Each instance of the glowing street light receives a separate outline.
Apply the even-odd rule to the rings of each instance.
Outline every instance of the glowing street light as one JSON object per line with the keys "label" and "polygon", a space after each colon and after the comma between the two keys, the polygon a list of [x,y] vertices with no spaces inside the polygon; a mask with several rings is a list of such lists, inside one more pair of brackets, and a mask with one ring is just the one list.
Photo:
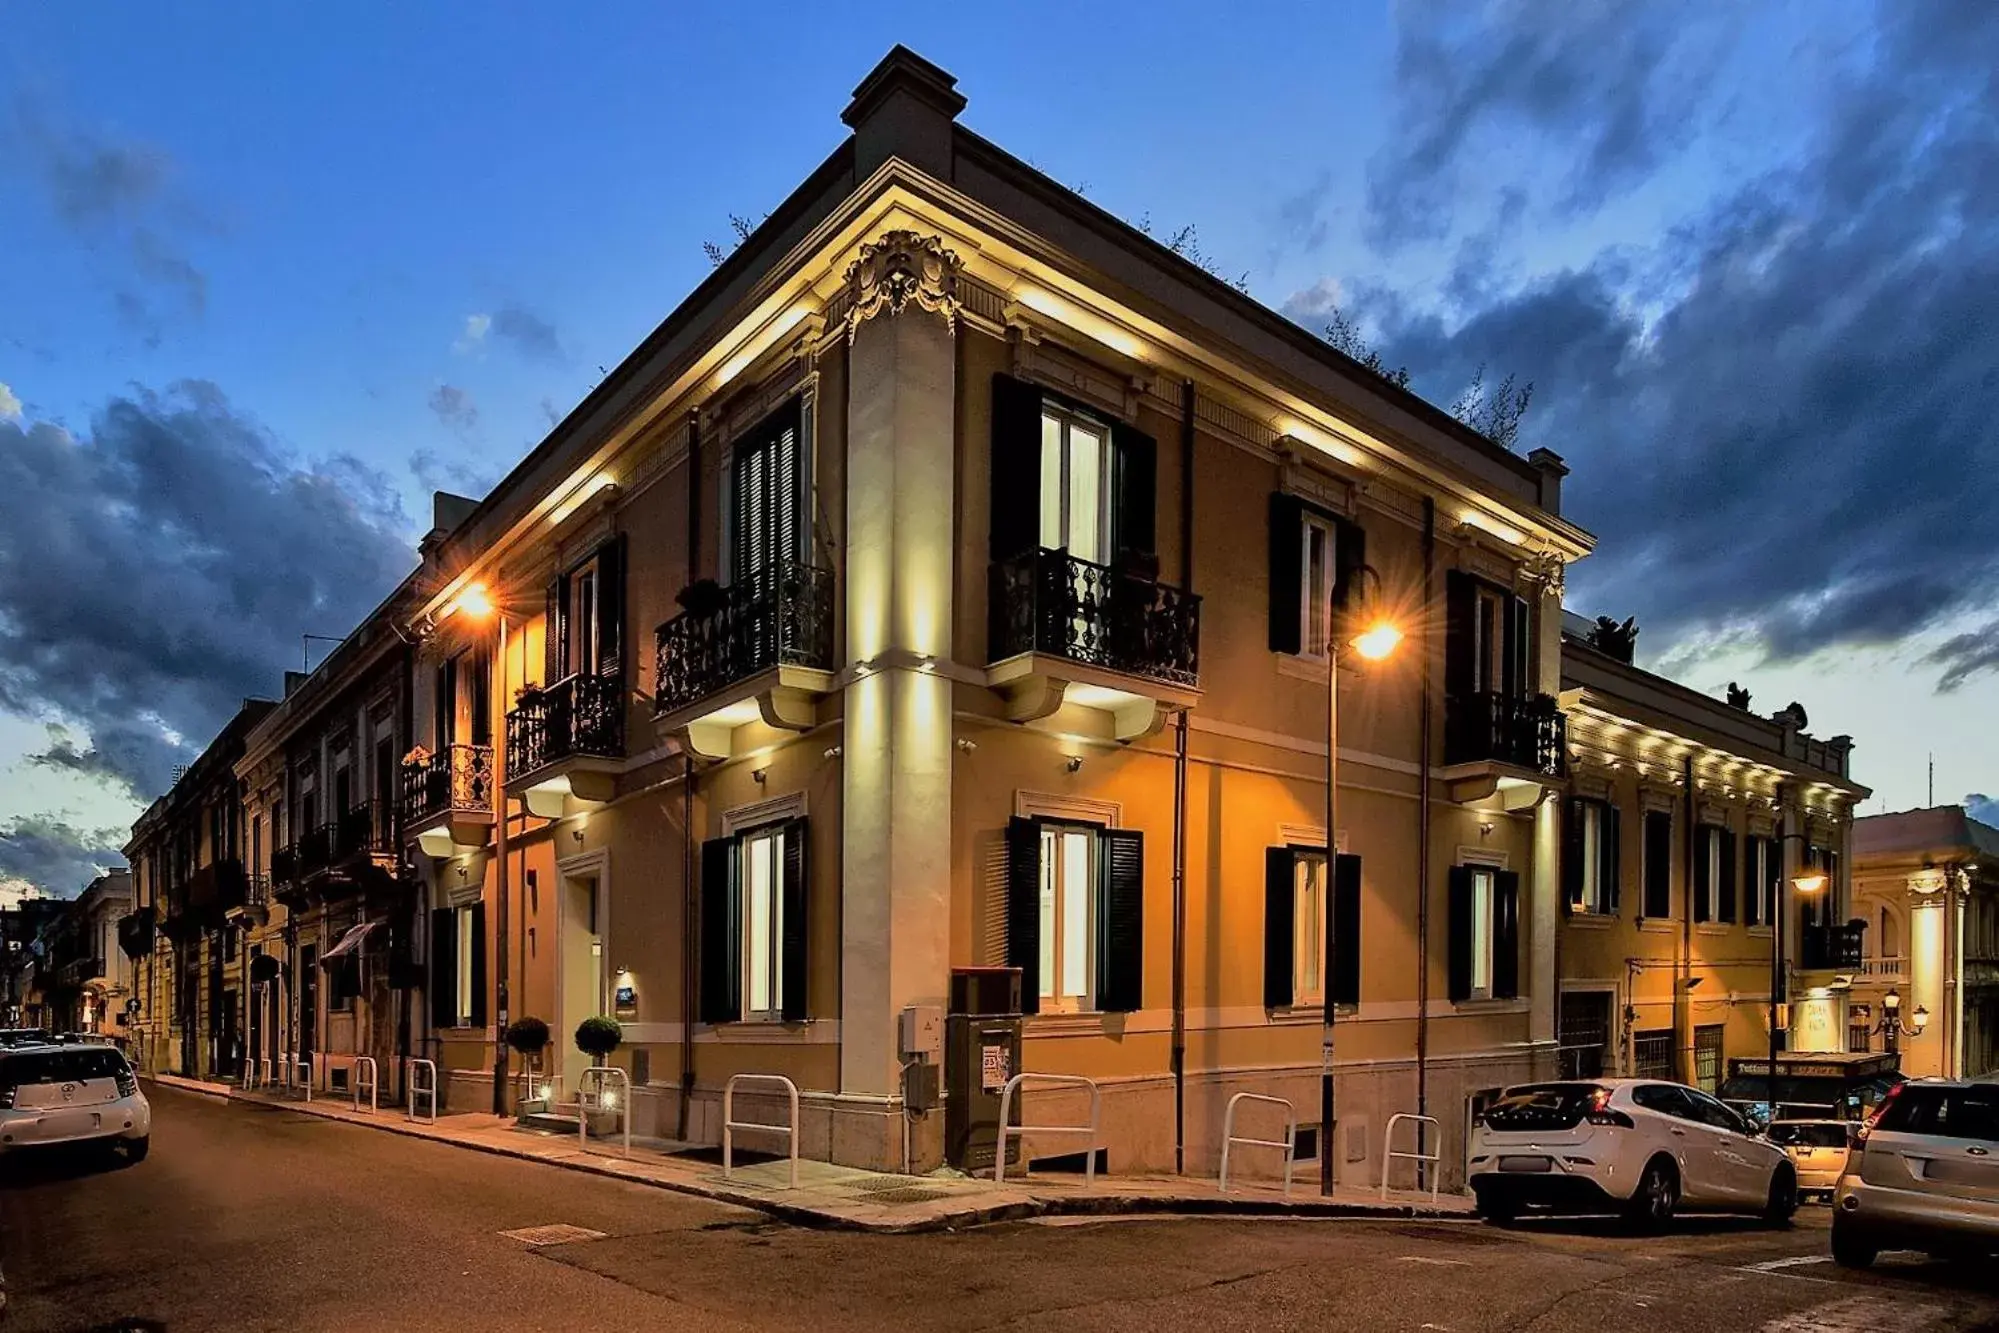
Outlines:
{"label": "glowing street light", "polygon": [[478,619],[484,619],[492,615],[495,608],[485,584],[476,582],[467,586],[452,603],[453,609]]}
{"label": "glowing street light", "polygon": [[1377,622],[1354,638],[1352,645],[1355,651],[1363,658],[1370,661],[1381,661],[1391,655],[1400,644],[1404,637],[1400,628],[1390,622],[1384,620]]}

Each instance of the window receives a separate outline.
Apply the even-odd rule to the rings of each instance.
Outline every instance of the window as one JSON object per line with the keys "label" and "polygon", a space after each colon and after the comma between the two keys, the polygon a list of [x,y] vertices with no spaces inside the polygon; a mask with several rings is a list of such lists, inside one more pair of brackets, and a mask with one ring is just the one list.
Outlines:
{"label": "window", "polygon": [[1129,1012],[1141,1006],[1143,949],[1143,846],[1141,833],[1044,819],[1014,818],[1008,826],[1008,902],[1007,963],[1023,970],[1023,1004],[1028,1010]]}
{"label": "window", "polygon": [[1744,921],[1753,926],[1767,926],[1773,922],[1776,880],[1780,872],[1778,846],[1774,839],[1762,836],[1749,836],[1744,848]]}
{"label": "window", "polygon": [[803,818],[761,825],[704,844],[702,855],[701,948],[701,1020],[710,1024],[736,1021],[799,1022],[807,1018],[807,825]]}
{"label": "window", "polygon": [[1065,408],[1044,401],[1041,412],[1040,519],[1040,546],[1051,549],[1065,549],[1082,560],[1109,563],[1108,539],[1110,526],[1109,429]]}
{"label": "window", "polygon": [[1848,1052],[1863,1053],[1871,1049],[1871,1026],[1869,1021],[1870,1015],[1863,1006],[1854,1006],[1849,1012],[1847,1047]]}
{"label": "window", "polygon": [[1305,626],[1301,656],[1322,661],[1327,655],[1332,607],[1331,601],[1336,535],[1332,523],[1317,515],[1307,513],[1303,519],[1301,586],[1302,590],[1301,623]]}
{"label": "window", "polygon": [[1718,1090],[1721,1079],[1724,1029],[1723,1025],[1705,1025],[1696,1027],[1694,1032],[1695,1082],[1702,1090],[1712,1094]]}
{"label": "window", "polygon": [[1330,619],[1335,606],[1345,606],[1354,574],[1365,561],[1365,532],[1359,525],[1315,507],[1299,496],[1280,492],[1271,495],[1269,520],[1270,562],[1269,646],[1272,651],[1324,661],[1327,653]]}
{"label": "window", "polygon": [[1899,958],[1899,944],[1896,932],[1896,921],[1889,908],[1884,905],[1879,911],[1879,927],[1877,949],[1877,956],[1883,960]]}
{"label": "window", "polygon": [[1999,1142],[1999,1088],[1983,1085],[1968,1087],[1927,1086],[1903,1083],[1883,1106],[1872,1128],[1875,1134],[1897,1133]]}
{"label": "window", "polygon": [[1569,908],[1577,913],[1615,915],[1619,909],[1620,851],[1619,813],[1616,807],[1599,800],[1576,798],[1569,803],[1564,870]]}
{"label": "window", "polygon": [[484,904],[474,903],[462,906],[437,908],[431,914],[430,938],[431,960],[429,981],[433,1026],[440,1028],[483,1027],[486,1022],[486,937]]}
{"label": "window", "polygon": [[1656,919],[1669,919],[1672,915],[1671,896],[1672,817],[1667,811],[1647,811],[1644,817],[1644,892],[1643,917]]}
{"label": "window", "polygon": [[[480,929],[482,912],[472,907],[463,907],[455,910],[456,949],[459,957],[469,959],[477,952],[483,952],[483,933]],[[462,967],[457,974],[455,992],[455,1026],[467,1026],[471,1024],[476,999],[472,969]]]}
{"label": "window", "polygon": [[725,509],[729,522],[727,579],[733,584],[741,584],[775,568],[781,561],[801,559],[805,549],[805,473],[802,444],[802,404],[794,397],[750,429],[733,447],[728,477],[729,501]]}
{"label": "window", "polygon": [[[1673,1032],[1669,1029],[1636,1032],[1632,1038],[1633,1061],[1632,1075],[1641,1078],[1668,1079],[1672,1077],[1673,1055]],[[1639,1105],[1648,1104],[1641,1099]]]}
{"label": "window", "polygon": [[1734,923],[1736,913],[1736,897],[1734,836],[1731,830],[1716,825],[1700,825],[1696,831],[1696,858],[1694,868],[1693,902],[1694,920],[1698,922]]}
{"label": "window", "polygon": [[1559,1066],[1562,1078],[1601,1078],[1607,1071],[1607,1053],[1610,1049],[1612,993],[1604,991],[1563,992],[1560,998],[1557,1029]]}
{"label": "window", "polygon": [[570,617],[574,641],[571,659],[574,670],[586,674],[596,674],[602,667],[598,569],[592,560],[571,576],[572,596],[572,613]]}
{"label": "window", "polygon": [[[545,603],[543,684],[552,686],[574,675],[617,676],[622,669],[626,537],[620,535],[598,547],[592,554],[552,580],[547,590]],[[746,523],[740,513],[733,515],[736,559],[766,560],[772,530],[770,517],[765,511],[766,492],[758,491],[756,524]],[[489,710],[491,666],[483,657],[467,662],[464,671],[473,678],[476,704],[481,714]],[[739,449],[736,461],[740,473],[747,455]],[[793,507],[786,505],[784,522],[790,524]],[[489,743],[481,738],[475,734],[473,743]],[[744,503],[739,489],[737,503]]]}
{"label": "window", "polygon": [[1453,1001],[1515,998],[1518,994],[1519,950],[1519,874],[1482,865],[1459,865],[1450,870],[1450,996]]}
{"label": "window", "polygon": [[[1647,1110],[1681,1119],[1691,1120],[1696,1118],[1694,1103],[1687,1089],[1675,1084],[1656,1084],[1637,1088],[1632,1093],[1633,1103]],[[1662,1073],[1647,1073],[1643,1077],[1665,1078],[1670,1075]],[[1665,1036],[1669,1038],[1670,1034],[1651,1033],[1642,1035],[1652,1037]]]}
{"label": "window", "polygon": [[[1266,850],[1265,953],[1265,1006],[1272,1009],[1324,1003],[1322,978],[1329,920],[1323,849],[1282,846]],[[1360,858],[1342,853],[1335,860],[1330,907],[1334,1005],[1358,1005],[1361,951]]]}
{"label": "window", "polygon": [[1494,587],[1479,585],[1475,591],[1472,627],[1473,692],[1494,692],[1507,688],[1508,641],[1507,624],[1510,599]]}

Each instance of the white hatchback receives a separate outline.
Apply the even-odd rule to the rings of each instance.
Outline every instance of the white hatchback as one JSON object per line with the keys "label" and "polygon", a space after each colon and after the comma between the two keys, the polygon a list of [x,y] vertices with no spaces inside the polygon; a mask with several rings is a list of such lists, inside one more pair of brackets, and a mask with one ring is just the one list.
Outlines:
{"label": "white hatchback", "polygon": [[151,1109],[125,1056],[114,1047],[95,1043],[67,1043],[0,1050],[0,1153],[31,1147],[95,1141],[122,1148],[129,1161],[142,1161],[148,1153]]}
{"label": "white hatchback", "polygon": [[1797,1171],[1784,1150],[1759,1136],[1743,1116],[1699,1090],[1673,1083],[1630,1078],[1525,1085],[1508,1089],[1481,1118],[1472,1135],[1468,1175],[1482,1217],[1505,1223],[1529,1208],[1572,1213],[1619,1212],[1639,1226],[1660,1227],[1678,1210],[1755,1212],[1778,1226],[1788,1223],[1797,1206]]}

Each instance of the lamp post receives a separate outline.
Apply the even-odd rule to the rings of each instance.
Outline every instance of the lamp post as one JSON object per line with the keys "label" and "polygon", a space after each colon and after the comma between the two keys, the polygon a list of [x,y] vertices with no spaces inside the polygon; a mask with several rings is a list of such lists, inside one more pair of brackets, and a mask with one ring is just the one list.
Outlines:
{"label": "lamp post", "polygon": [[[1328,673],[1327,704],[1327,748],[1325,802],[1325,856],[1321,882],[1322,956],[1319,976],[1322,1014],[1322,1072],[1320,1106],[1319,1176],[1321,1196],[1330,1197],[1334,1191],[1334,1140],[1336,1105],[1334,1076],[1335,1006],[1332,990],[1334,962],[1334,888],[1336,873],[1338,710],[1337,681],[1344,632],[1337,581],[1329,577],[1325,629],[1325,643]],[[1401,630],[1377,611],[1365,611],[1351,620],[1363,628],[1352,637],[1351,647],[1363,660],[1380,661],[1391,655],[1404,637]],[[1355,582],[1365,587],[1371,581],[1378,592],[1378,574],[1368,565],[1355,572]]]}
{"label": "lamp post", "polygon": [[[495,986],[492,1109],[495,1116],[504,1117],[509,1055],[505,1036],[510,1020],[507,940],[509,929],[508,834],[507,799],[505,794],[507,746],[498,742],[493,747],[493,783],[495,819],[496,890],[492,963]],[[503,709],[509,622],[482,583],[472,583],[447,608],[478,619],[495,618],[498,630],[498,650],[495,666],[502,688],[497,693],[499,706]],[[497,742],[505,727],[504,713],[494,733]]]}
{"label": "lamp post", "polygon": [[1929,1015],[1925,1007],[1918,1004],[1907,1021],[1900,1016],[1901,998],[1897,989],[1891,987],[1882,999],[1883,1015],[1880,1023],[1870,1029],[1870,1034],[1879,1033],[1884,1037],[1884,1052],[1899,1053],[1899,1036],[1905,1031],[1913,1037],[1919,1037],[1927,1026]]}
{"label": "lamp post", "polygon": [[[1784,966],[1784,941],[1787,910],[1783,892],[1786,879],[1780,874],[1777,880],[1773,916],[1768,1045],[1768,1063],[1766,1069],[1766,1092],[1770,1118],[1773,1122],[1777,1117],[1777,1061],[1780,1029],[1779,1014],[1786,992]],[[1805,872],[1788,880],[1795,893],[1808,897],[1826,888],[1829,881],[1824,871],[1806,868]],[[1784,844],[1793,839],[1805,842],[1805,833],[1786,831],[1775,840],[1780,862]]]}

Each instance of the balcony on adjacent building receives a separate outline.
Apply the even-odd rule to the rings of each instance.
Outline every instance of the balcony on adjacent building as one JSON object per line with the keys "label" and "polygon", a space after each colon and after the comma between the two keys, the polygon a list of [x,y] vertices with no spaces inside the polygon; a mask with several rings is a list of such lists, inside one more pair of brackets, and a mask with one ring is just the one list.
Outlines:
{"label": "balcony on adjacent building", "polygon": [[1444,738],[1445,767],[1442,773],[1455,800],[1465,802],[1498,793],[1507,809],[1530,807],[1546,786],[1564,779],[1567,767],[1566,716],[1554,698],[1545,694],[1515,695],[1497,691],[1483,691],[1446,697]]}
{"label": "balcony on adjacent building", "polygon": [[491,746],[459,743],[443,747],[438,753],[416,750],[402,762],[400,804],[404,837],[415,839],[427,855],[442,857],[486,843],[493,823],[493,751]]}
{"label": "balcony on adjacent building", "polygon": [[1160,581],[1141,568],[1114,568],[1077,557],[1064,550],[1038,548],[989,566],[988,683],[1007,697],[1009,717],[1021,721],[1047,716],[1066,705],[1080,705],[1107,714],[1109,734],[1128,740],[1156,729],[1168,710],[1190,707],[1199,697],[1200,597]]}
{"label": "balcony on adjacent building", "polygon": [[241,893],[234,900],[224,904],[224,917],[233,922],[261,924],[268,920],[268,911],[272,893],[272,877],[261,873],[249,872],[243,876]]}
{"label": "balcony on adjacent building", "polygon": [[118,922],[118,938],[121,951],[129,958],[135,960],[149,955],[153,952],[156,915],[154,907],[149,904],[121,917]]}
{"label": "balcony on adjacent building", "polygon": [[683,594],[684,611],[657,628],[655,719],[661,731],[682,734],[695,752],[720,759],[733,754],[738,728],[760,720],[778,729],[805,730],[816,723],[815,700],[831,687],[836,603],[833,571],[786,559],[754,573],[727,588],[700,583]]}
{"label": "balcony on adjacent building", "polygon": [[1858,972],[1865,964],[1864,940],[1865,924],[1859,921],[1835,925],[1806,924],[1801,928],[1797,966],[1804,971]]}
{"label": "balcony on adjacent building", "polygon": [[323,900],[366,886],[378,878],[395,876],[399,859],[394,805],[370,801],[349,808],[333,820],[302,833],[293,847],[273,852],[270,893],[278,899],[297,908],[316,895]]}
{"label": "balcony on adjacent building", "polygon": [[574,812],[572,801],[594,804],[610,799],[624,754],[625,683],[621,674],[576,674],[550,685],[521,691],[516,708],[507,714],[507,792],[521,795],[531,812],[548,819]]}

